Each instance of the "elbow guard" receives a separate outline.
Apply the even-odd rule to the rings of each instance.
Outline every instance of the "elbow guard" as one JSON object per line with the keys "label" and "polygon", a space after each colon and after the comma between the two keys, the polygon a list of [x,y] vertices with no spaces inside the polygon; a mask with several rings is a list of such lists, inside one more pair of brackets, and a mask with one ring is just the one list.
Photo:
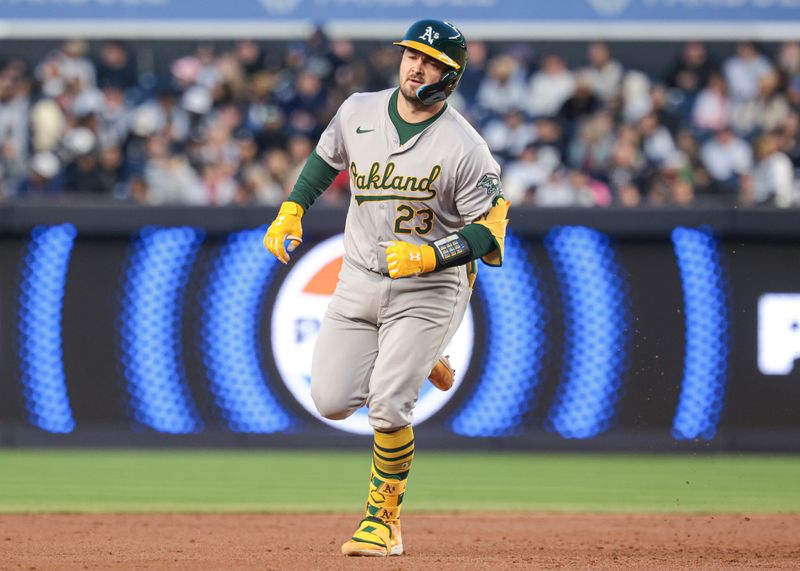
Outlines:
{"label": "elbow guard", "polygon": [[504,251],[504,242],[506,230],[508,223],[507,214],[511,203],[507,201],[503,198],[499,197],[493,207],[483,216],[473,223],[484,226],[490,231],[495,241],[497,248],[481,258],[487,265],[496,266],[502,266]]}

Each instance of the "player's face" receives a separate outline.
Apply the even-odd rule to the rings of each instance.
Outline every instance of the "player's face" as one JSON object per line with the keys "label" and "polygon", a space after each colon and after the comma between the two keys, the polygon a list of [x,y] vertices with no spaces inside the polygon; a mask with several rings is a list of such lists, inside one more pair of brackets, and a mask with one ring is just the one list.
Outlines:
{"label": "player's face", "polygon": [[421,86],[439,81],[446,71],[446,66],[438,61],[423,53],[407,48],[403,52],[400,66],[399,79],[401,93],[408,99],[413,101],[417,100],[416,93]]}

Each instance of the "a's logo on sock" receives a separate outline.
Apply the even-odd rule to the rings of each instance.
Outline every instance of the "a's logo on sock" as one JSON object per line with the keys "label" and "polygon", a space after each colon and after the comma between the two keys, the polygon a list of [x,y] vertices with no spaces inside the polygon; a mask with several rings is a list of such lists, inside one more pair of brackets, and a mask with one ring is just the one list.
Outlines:
{"label": "a's logo on sock", "polygon": [[[278,293],[272,310],[271,333],[272,351],[278,371],[287,388],[308,413],[325,423],[340,430],[360,434],[373,434],[366,407],[361,408],[348,418],[340,421],[325,420],[317,411],[310,393],[312,355],[322,321],[336,286],[344,255],[343,235],[339,235],[315,245],[293,264]],[[468,308],[460,326],[444,353],[450,356],[451,365],[457,371],[453,388],[446,392],[439,391],[428,382],[424,382],[414,411],[414,426],[418,425],[439,411],[456,392],[469,367],[473,349],[474,329],[472,311]]]}

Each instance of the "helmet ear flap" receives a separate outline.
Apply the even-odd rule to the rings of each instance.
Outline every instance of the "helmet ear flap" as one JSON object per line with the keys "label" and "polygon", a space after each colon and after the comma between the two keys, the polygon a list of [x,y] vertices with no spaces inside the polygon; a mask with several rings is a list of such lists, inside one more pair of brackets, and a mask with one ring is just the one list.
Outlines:
{"label": "helmet ear flap", "polygon": [[432,84],[422,86],[417,90],[416,95],[424,105],[431,105],[447,98],[454,90],[460,76],[460,71],[456,70],[450,70],[437,82]]}

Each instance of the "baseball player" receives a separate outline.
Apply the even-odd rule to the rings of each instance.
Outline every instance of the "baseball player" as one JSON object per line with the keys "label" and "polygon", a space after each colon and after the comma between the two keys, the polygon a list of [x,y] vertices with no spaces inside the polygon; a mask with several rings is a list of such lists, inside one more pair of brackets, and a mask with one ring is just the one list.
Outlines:
{"label": "baseball player", "polygon": [[403,47],[398,87],[378,92],[353,94],[342,104],[305,165],[296,185],[266,233],[264,244],[283,264],[302,241],[301,217],[341,170],[349,170],[351,198],[345,229],[345,257],[337,286],[321,326],[312,361],[311,395],[320,414],[329,419],[344,419],[366,403],[374,433],[374,446],[365,516],[342,550],[344,555],[382,556],[403,554],[399,515],[414,454],[412,412],[424,379],[431,375],[445,389],[453,376],[442,370],[441,354],[458,327],[467,308],[478,257],[490,265],[501,266],[508,206],[501,193],[500,170],[480,135],[445,100],[455,89],[467,63],[466,41],[458,29],[446,21],[424,20],[414,23],[397,45]]}

